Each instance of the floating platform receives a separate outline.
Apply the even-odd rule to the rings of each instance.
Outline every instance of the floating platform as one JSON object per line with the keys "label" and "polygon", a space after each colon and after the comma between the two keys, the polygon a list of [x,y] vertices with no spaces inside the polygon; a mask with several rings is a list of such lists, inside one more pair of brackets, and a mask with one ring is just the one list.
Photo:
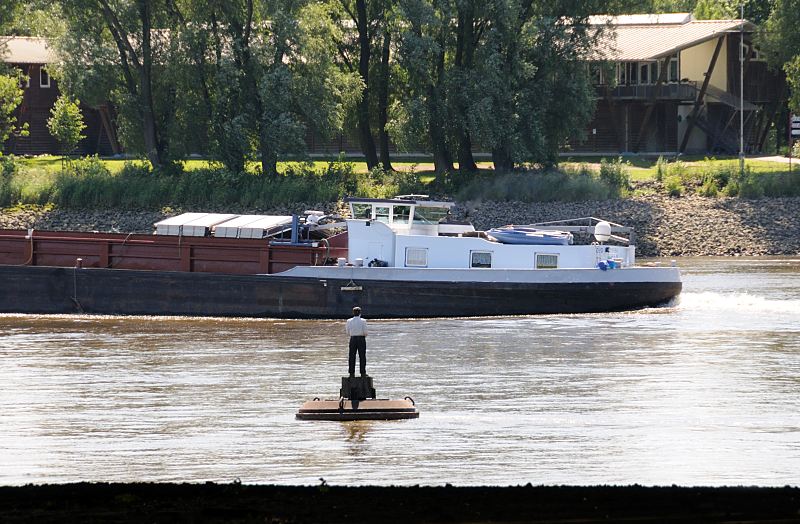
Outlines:
{"label": "floating platform", "polygon": [[301,420],[325,420],[340,421],[363,420],[393,420],[419,418],[419,413],[415,406],[413,399],[406,397],[401,400],[380,399],[352,400],[343,398],[339,400],[324,400],[316,399],[303,403],[295,417]]}

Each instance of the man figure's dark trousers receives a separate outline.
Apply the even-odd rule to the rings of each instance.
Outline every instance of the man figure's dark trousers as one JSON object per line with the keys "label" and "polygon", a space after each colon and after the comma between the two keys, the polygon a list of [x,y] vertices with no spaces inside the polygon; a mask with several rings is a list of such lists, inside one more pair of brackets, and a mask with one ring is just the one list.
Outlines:
{"label": "man figure's dark trousers", "polygon": [[361,376],[366,376],[366,336],[351,336],[349,343],[349,372],[350,376],[353,376],[355,372],[355,361],[356,351],[358,351],[360,372]]}

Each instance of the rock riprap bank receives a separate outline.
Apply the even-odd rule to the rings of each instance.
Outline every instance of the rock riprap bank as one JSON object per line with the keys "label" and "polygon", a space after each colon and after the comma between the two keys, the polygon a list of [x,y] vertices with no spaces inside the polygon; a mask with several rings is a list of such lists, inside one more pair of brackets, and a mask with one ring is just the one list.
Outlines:
{"label": "rock riprap bank", "polygon": [[[537,222],[594,216],[633,227],[637,235],[637,251],[640,256],[716,256],[791,255],[800,254],[800,198],[778,198],[751,200],[724,198],[718,199],[689,196],[676,198],[658,195],[602,201],[529,203],[513,202],[459,202],[454,211],[455,218],[470,220],[478,230],[508,224],[527,224]],[[0,214],[0,228],[13,229],[104,231],[151,233],[155,222],[178,212],[124,211],[43,210],[31,209],[3,210]],[[336,204],[296,204],[290,207],[262,210],[235,210],[230,212],[273,214],[289,214],[309,209],[320,209],[328,213],[337,208]]]}

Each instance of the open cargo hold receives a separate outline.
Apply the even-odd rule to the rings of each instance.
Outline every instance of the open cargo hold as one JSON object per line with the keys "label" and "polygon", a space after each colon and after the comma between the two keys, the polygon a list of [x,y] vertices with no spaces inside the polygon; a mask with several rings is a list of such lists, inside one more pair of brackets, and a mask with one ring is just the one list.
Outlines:
{"label": "open cargo hold", "polygon": [[308,246],[271,245],[263,239],[223,238],[185,236],[68,232],[0,230],[0,265],[74,267],[78,258],[82,268],[94,268],[223,273],[244,275],[281,272],[299,265],[321,265],[328,259],[346,256],[346,233]]}

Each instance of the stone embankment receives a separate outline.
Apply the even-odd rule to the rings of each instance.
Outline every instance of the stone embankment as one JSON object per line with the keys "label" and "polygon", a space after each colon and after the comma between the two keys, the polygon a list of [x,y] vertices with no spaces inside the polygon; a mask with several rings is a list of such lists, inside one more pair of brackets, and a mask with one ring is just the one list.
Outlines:
{"label": "stone embankment", "polygon": [[[637,235],[639,256],[714,256],[791,255],[800,254],[800,198],[782,198],[750,200],[688,196],[674,198],[657,194],[620,200],[577,202],[524,203],[514,202],[475,202],[459,203],[454,212],[456,218],[470,220],[478,230],[506,224],[523,224],[562,219],[594,216],[633,227]],[[104,231],[151,233],[155,222],[174,212],[131,211],[27,210],[0,211],[0,228],[18,229]],[[336,209],[336,204],[320,205],[298,204],[287,208],[264,210],[233,210],[242,213],[289,214],[307,209],[320,209],[329,213]]]}

